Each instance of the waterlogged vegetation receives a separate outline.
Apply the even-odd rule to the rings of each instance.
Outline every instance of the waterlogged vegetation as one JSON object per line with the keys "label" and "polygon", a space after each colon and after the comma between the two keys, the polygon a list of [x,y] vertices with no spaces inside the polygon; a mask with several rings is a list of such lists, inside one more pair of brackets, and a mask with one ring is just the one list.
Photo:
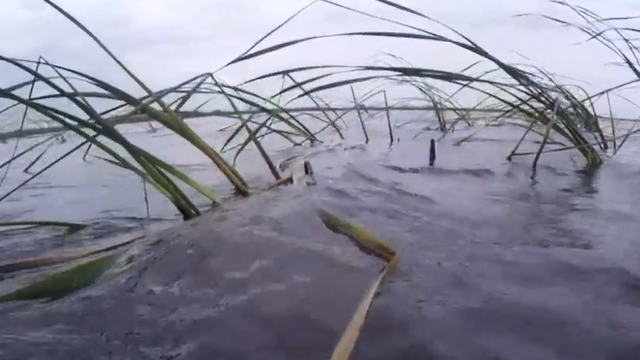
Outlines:
{"label": "waterlogged vegetation", "polygon": [[[522,14],[518,16],[542,16],[548,21],[575,28],[583,33],[587,42],[599,42],[604,50],[612,52],[629,71],[629,81],[595,93],[589,93],[580,86],[563,82],[556,76],[532,64],[513,64],[502,61],[468,37],[424,14],[404,6],[401,1],[372,0],[386,7],[389,13],[400,12],[413,18],[411,25],[329,1],[314,1],[268,33],[244,52],[227,63],[222,69],[318,40],[336,38],[385,38],[414,41],[416,46],[436,42],[460,49],[476,56],[478,60],[457,72],[429,68],[429,64],[411,64],[396,56],[390,64],[349,66],[337,64],[304,65],[263,74],[240,84],[226,84],[214,72],[201,74],[168,88],[153,90],[137,76],[82,22],[50,0],[43,0],[59,15],[64,17],[95,42],[139,88],[138,92],[127,91],[92,73],[82,72],[44,59],[16,59],[0,54],[0,61],[25,76],[23,81],[0,88],[0,114],[12,114],[20,110],[19,127],[0,134],[0,140],[16,144],[0,165],[0,204],[70,155],[80,152],[134,173],[147,185],[170,201],[185,221],[197,217],[206,209],[199,207],[186,189],[205,197],[213,208],[223,203],[225,197],[196,178],[136,144],[118,128],[122,124],[140,122],[166,129],[202,153],[225,178],[240,197],[294,182],[292,174],[284,172],[270,153],[268,139],[275,139],[291,146],[309,147],[332,138],[345,139],[344,127],[360,127],[365,141],[369,142],[368,126],[362,116],[367,110],[384,111],[390,144],[394,144],[394,128],[397,124],[391,109],[406,109],[421,111],[434,119],[435,126],[444,137],[458,127],[475,127],[479,131],[485,126],[510,124],[522,127],[522,134],[506,157],[531,156],[533,177],[544,153],[568,151],[580,153],[586,167],[597,168],[618,151],[637,130],[614,119],[612,108],[604,115],[598,111],[621,91],[640,81],[640,63],[636,37],[640,30],[617,25],[631,18],[604,18],[584,8],[562,1],[553,1],[559,8],[570,9],[574,18],[562,19],[540,14]],[[62,264],[93,256],[101,257],[51,275],[0,297],[0,301],[57,298],[91,283],[113,263],[113,252],[138,240],[134,238],[115,245],[62,256],[44,256],[17,260],[0,266],[0,272],[7,273]],[[362,30],[297,38],[265,47],[260,45],[297,16],[321,4],[397,26],[397,31]],[[321,210],[319,216],[329,230],[347,235],[360,247],[390,263],[395,262],[395,252],[360,225],[355,225],[326,210]],[[209,144],[189,123],[189,119],[208,116],[224,117],[234,121],[227,139],[221,144]],[[235,162],[249,148],[256,149],[273,181],[269,184],[250,184]],[[56,219],[38,221],[19,221],[0,223],[0,232],[7,228],[52,226],[65,228],[70,233],[90,225]],[[50,148],[65,140],[65,136],[78,136],[82,141],[54,161],[40,166],[36,173],[30,170]],[[352,106],[331,106],[322,95],[339,90],[351,94]],[[416,97],[406,100],[391,100],[387,90],[396,85],[414,90]],[[281,81],[281,89],[274,93],[262,93],[252,90],[254,83]],[[26,180],[12,187],[6,186],[5,180],[10,170],[30,174]],[[523,140],[536,136],[540,143],[536,151],[520,151]],[[43,136],[26,149],[19,150],[20,140],[33,135]],[[471,94],[482,100],[472,106],[463,106],[459,98]],[[426,28],[436,23],[455,36],[445,36]],[[28,113],[46,121],[46,126],[29,124]],[[386,267],[365,302],[369,304],[386,271]],[[25,157],[30,157],[28,165],[20,169],[10,169]],[[304,173],[313,175],[310,162],[304,161]],[[383,107],[368,104],[373,99],[384,99]],[[349,346],[343,344],[340,353],[347,359]],[[346,123],[349,114],[356,115],[357,123]],[[425,140],[425,150],[432,146],[435,161],[435,145]],[[228,105],[224,109],[210,108],[213,103]],[[368,304],[363,306],[360,312],[363,320]]]}
{"label": "waterlogged vegetation", "polygon": [[38,280],[24,287],[4,295],[0,296],[0,302],[14,301],[35,300],[44,299],[51,300],[55,300],[65,296],[74,291],[91,284],[114,263],[116,258],[114,254],[110,254],[96,259],[90,260],[66,270],[55,273]]}

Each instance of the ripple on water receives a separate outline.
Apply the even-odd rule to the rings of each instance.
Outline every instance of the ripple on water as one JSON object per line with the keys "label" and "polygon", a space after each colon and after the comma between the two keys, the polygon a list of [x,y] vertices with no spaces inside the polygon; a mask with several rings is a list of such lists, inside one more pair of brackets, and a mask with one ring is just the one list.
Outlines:
{"label": "ripple on water", "polygon": [[435,176],[447,176],[466,175],[477,178],[483,178],[495,176],[495,172],[490,169],[450,169],[439,167],[403,167],[392,165],[384,165],[384,168],[394,171],[401,174],[427,174]]}

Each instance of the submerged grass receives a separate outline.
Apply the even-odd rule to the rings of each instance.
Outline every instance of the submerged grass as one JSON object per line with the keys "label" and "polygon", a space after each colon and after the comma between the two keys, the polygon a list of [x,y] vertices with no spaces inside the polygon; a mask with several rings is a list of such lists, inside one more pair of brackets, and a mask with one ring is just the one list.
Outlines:
{"label": "submerged grass", "polygon": [[0,302],[24,301],[45,299],[52,300],[59,299],[71,293],[90,285],[114,264],[116,256],[112,254],[87,261],[70,269],[49,275],[24,287],[0,296]]}
{"label": "submerged grass", "polygon": [[129,245],[143,238],[141,237],[134,238],[119,242],[115,244],[100,248],[91,250],[83,250],[72,254],[50,255],[44,255],[30,258],[20,259],[0,264],[0,274],[11,273],[26,270],[30,270],[64,263],[112,251]]}
{"label": "submerged grass", "polygon": [[65,228],[68,233],[73,233],[81,230],[85,228],[90,225],[83,223],[70,222],[54,221],[8,221],[4,222],[0,222],[0,231],[4,228],[12,229],[18,227],[56,227]]}

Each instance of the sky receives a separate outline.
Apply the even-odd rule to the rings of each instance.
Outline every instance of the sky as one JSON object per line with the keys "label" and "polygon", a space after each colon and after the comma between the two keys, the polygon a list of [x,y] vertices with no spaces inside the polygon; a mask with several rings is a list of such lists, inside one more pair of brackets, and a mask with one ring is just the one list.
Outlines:
{"label": "sky", "polygon": [[[215,70],[249,47],[265,33],[309,2],[305,0],[185,0],[180,2],[164,0],[56,0],[57,4],[71,13],[86,25],[141,78],[154,88],[172,85],[197,74]],[[596,45],[570,46],[576,42],[584,40],[584,36],[537,17],[513,18],[518,13],[535,12],[572,19],[577,19],[546,0],[449,0],[398,0],[402,4],[419,10],[458,29],[506,61],[533,63],[553,72],[592,83],[597,87],[604,87],[630,78],[627,72],[606,64],[614,59],[611,53]],[[120,69],[84,34],[41,0],[4,0],[0,14],[0,33],[5,37],[0,44],[0,54],[7,56],[32,59],[42,55],[49,61],[91,73],[117,84],[133,86]],[[228,82],[237,82],[262,73],[295,66],[326,63],[341,64],[368,64],[385,59],[382,52],[391,52],[422,66],[450,70],[461,69],[477,59],[464,52],[449,47],[412,41],[345,39],[310,42],[261,59],[225,69],[221,74]],[[365,18],[323,3],[316,3],[264,44],[270,44],[303,36],[358,30],[399,30],[393,26]],[[640,14],[640,2],[627,0],[578,0],[574,2],[607,16],[626,16]],[[423,26],[448,34],[446,30],[387,7],[373,0],[337,0],[366,11]],[[0,84],[5,86],[23,76],[8,66],[0,66]],[[627,113],[636,109],[624,108]]]}

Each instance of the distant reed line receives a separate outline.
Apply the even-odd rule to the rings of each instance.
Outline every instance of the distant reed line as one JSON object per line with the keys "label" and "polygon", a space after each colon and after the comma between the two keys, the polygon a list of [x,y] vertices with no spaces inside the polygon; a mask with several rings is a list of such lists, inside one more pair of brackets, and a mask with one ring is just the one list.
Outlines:
{"label": "distant reed line", "polygon": [[[504,109],[479,108],[466,108],[439,106],[370,106],[363,105],[356,107],[351,106],[321,107],[310,106],[308,107],[298,107],[286,109],[278,108],[269,110],[274,113],[311,113],[331,111],[342,112],[348,112],[358,109],[362,111],[447,111],[463,112],[469,115],[474,113],[485,114],[493,114],[506,112]],[[198,111],[178,111],[177,114],[184,119],[192,119],[210,117],[231,117],[247,115],[265,114],[264,110],[256,110],[240,110],[236,111],[228,110]],[[8,140],[13,138],[52,134],[68,131],[68,128],[61,126],[50,126],[52,127],[29,128],[20,129],[4,132],[0,132],[0,140]],[[118,115],[110,118],[115,125],[142,123],[152,121],[154,121],[144,114],[136,114],[132,115]],[[610,117],[602,115],[598,117],[603,121],[630,122],[640,122],[640,119]]]}

